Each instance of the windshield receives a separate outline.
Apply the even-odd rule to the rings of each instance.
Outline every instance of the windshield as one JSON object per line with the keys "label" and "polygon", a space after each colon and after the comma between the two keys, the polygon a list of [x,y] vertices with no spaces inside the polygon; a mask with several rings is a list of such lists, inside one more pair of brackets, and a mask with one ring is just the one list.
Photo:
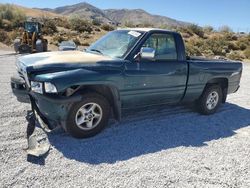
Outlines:
{"label": "windshield", "polygon": [[34,22],[26,22],[25,25],[25,30],[32,33],[34,32],[38,32],[38,24]]}
{"label": "windshield", "polygon": [[129,30],[118,30],[110,32],[94,43],[88,48],[85,50],[88,52],[92,52],[97,53],[114,58],[123,58],[130,50],[141,37],[142,36],[142,32],[135,31]]}

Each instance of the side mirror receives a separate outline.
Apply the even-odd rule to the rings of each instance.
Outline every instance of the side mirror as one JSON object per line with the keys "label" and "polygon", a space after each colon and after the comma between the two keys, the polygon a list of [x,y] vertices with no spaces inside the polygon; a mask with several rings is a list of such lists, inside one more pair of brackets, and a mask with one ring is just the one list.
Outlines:
{"label": "side mirror", "polygon": [[142,47],[140,51],[140,55],[142,59],[154,60],[155,56],[155,49],[154,48],[146,47]]}

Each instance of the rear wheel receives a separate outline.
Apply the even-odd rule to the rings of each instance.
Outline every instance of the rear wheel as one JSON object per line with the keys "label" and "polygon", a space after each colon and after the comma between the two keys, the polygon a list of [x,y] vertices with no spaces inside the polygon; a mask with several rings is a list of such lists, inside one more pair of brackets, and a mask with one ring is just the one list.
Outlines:
{"label": "rear wheel", "polygon": [[110,111],[110,105],[105,97],[102,96],[96,93],[89,93],[83,95],[83,99],[81,102],[73,104],[71,108],[67,119],[66,126],[66,131],[72,136],[76,138],[84,138],[91,137],[97,134],[102,131],[107,124],[108,122]]}
{"label": "rear wheel", "polygon": [[37,53],[42,52],[44,51],[43,42],[42,40],[38,39],[36,42],[36,51]]}
{"label": "rear wheel", "polygon": [[198,111],[202,114],[209,115],[215,113],[219,107],[221,105],[223,96],[221,87],[218,85],[209,85],[211,86],[207,86],[203,92],[202,96],[200,98],[197,102]]}
{"label": "rear wheel", "polygon": [[47,52],[48,50],[48,42],[45,38],[45,40],[43,40],[43,52]]}

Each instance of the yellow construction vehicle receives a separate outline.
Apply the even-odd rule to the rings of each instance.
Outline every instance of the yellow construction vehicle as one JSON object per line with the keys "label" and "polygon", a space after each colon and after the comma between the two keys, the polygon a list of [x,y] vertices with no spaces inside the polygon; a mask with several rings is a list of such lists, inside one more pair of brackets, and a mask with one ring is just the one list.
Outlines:
{"label": "yellow construction vehicle", "polygon": [[45,39],[43,37],[41,29],[42,29],[42,24],[36,21],[26,21],[25,23],[24,21],[23,27],[24,31],[22,33],[22,37],[14,40],[14,49],[16,52],[17,53],[28,53],[41,52],[45,52],[47,51],[48,41]]}

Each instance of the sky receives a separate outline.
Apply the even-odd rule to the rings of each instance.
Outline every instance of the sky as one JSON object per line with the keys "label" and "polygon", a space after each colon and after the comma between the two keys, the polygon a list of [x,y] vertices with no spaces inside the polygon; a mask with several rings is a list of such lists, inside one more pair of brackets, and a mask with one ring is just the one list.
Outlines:
{"label": "sky", "polygon": [[0,3],[13,3],[32,8],[34,7],[41,8],[53,8],[66,5],[70,5],[78,3],[83,1],[91,4],[99,8],[103,9],[114,8],[143,9],[152,14],[156,14],[176,19],[181,21],[185,21],[197,24],[201,26],[211,25],[217,29],[221,26],[226,25],[230,26],[234,31],[241,31],[250,32],[250,0],[184,0],[0,0]]}

